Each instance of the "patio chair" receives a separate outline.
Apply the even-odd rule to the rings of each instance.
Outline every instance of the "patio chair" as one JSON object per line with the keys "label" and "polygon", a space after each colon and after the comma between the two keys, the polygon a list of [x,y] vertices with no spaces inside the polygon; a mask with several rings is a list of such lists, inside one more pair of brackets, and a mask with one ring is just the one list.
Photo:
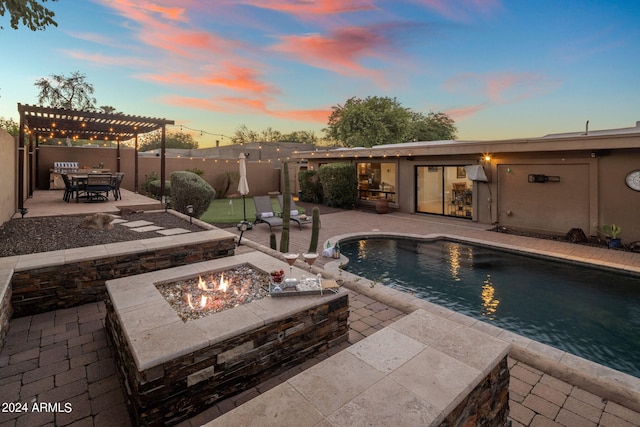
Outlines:
{"label": "patio chair", "polygon": [[107,201],[109,192],[113,190],[112,189],[111,182],[112,178],[111,174],[89,174],[87,178],[87,183],[86,187],[87,197],[89,201]]}
{"label": "patio chair", "polygon": [[67,174],[61,174],[63,181],[65,185],[65,191],[62,199],[68,203],[70,199],[74,197],[74,194],[78,191],[78,187],[74,185],[73,185],[71,180]]}
{"label": "patio chair", "polygon": [[271,202],[271,198],[268,196],[254,196],[253,199],[255,205],[256,211],[256,223],[265,223],[269,225],[270,231],[272,230],[272,227],[279,227],[283,225],[282,217],[277,216],[273,209]]}
{"label": "patio chair", "polygon": [[[295,222],[298,224],[300,231],[302,228],[302,224],[308,224],[312,223],[312,219],[306,216],[302,218],[300,216],[300,209],[295,203],[293,196],[290,195],[291,200],[290,205],[290,220]],[[284,211],[283,195],[278,195],[277,197],[282,211]]]}
{"label": "patio chair", "polygon": [[124,172],[116,172],[112,177],[111,184],[113,196],[114,196],[114,200],[119,200],[121,199],[120,188],[121,183],[124,176]]}

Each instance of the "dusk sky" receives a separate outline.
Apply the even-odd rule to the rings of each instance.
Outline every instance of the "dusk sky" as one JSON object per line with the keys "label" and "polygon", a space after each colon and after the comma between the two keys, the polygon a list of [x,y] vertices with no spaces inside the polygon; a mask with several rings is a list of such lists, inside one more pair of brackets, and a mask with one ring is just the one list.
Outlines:
{"label": "dusk sky", "polygon": [[[460,140],[484,140],[542,136],[546,134],[583,130],[588,119],[592,130],[634,126],[640,118],[640,0],[260,0],[61,0],[44,4],[55,12],[58,26],[34,32],[24,27],[13,31],[6,16],[0,19],[3,59],[0,74],[0,116],[18,120],[17,103],[36,104],[38,92],[34,84],[38,78],[81,71],[94,86],[98,106],[109,105],[126,114],[172,119],[190,128],[231,137],[241,124],[257,132],[270,127],[285,133],[300,130],[312,130],[321,137],[332,107],[353,96],[394,96],[403,106],[425,113],[430,111],[447,113],[456,121]],[[218,136],[195,134],[201,147],[213,145]]]}

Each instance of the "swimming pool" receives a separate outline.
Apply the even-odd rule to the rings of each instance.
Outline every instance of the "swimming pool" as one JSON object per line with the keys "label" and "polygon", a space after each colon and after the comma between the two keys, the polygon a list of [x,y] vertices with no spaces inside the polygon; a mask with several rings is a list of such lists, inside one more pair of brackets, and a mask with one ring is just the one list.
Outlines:
{"label": "swimming pool", "polygon": [[640,278],[574,264],[564,263],[483,247],[445,240],[430,241],[390,238],[371,238],[341,243],[342,253],[350,259],[344,270],[391,287],[414,293],[418,297],[595,362],[640,378]]}

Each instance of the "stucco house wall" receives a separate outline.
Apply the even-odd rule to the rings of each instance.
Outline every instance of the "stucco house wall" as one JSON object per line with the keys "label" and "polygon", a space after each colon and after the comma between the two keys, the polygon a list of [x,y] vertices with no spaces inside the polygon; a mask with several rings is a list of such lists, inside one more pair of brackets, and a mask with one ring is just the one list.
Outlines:
{"label": "stucco house wall", "polygon": [[9,220],[13,216],[17,209],[17,146],[15,138],[3,129],[0,129],[0,163],[3,167],[0,167],[0,181],[2,184],[0,187],[0,225]]}
{"label": "stucco house wall", "polygon": [[640,192],[632,190],[625,183],[625,177],[631,170],[640,170],[640,148],[636,149],[610,151],[598,158],[599,173],[598,178],[598,205],[599,209],[598,220],[600,224],[609,224],[614,223],[622,227],[621,238],[624,242],[640,241]]}
{"label": "stucco house wall", "polygon": [[[297,157],[307,159],[310,168],[317,169],[321,164],[331,162],[397,162],[397,203],[390,206],[402,212],[416,213],[416,171],[418,166],[482,165],[490,182],[473,182],[473,220],[488,226],[501,225],[551,233],[563,234],[574,228],[580,228],[588,235],[596,235],[598,227],[613,223],[622,227],[621,237],[624,243],[640,241],[640,192],[630,189],[625,183],[626,174],[634,170],[640,170],[640,122],[633,128],[600,131],[587,134],[582,133],[551,135],[539,138],[498,141],[446,141],[418,142],[363,149],[342,149],[330,150],[315,158],[302,151]],[[530,183],[529,175],[545,175],[551,178],[545,183]]]}

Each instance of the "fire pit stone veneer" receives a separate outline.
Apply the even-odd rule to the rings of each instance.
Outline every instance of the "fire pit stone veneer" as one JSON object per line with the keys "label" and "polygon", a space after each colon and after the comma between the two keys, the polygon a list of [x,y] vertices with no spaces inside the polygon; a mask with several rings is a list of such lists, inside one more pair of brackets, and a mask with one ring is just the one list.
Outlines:
{"label": "fire pit stone veneer", "polygon": [[[347,340],[348,336],[348,297],[345,291],[303,297],[275,298],[267,297],[195,320],[183,321],[156,288],[155,284],[195,277],[201,274],[228,269],[241,264],[247,264],[266,272],[285,267],[283,262],[260,252],[253,252],[115,280],[107,281],[107,331],[115,347],[119,374],[128,394],[128,407],[135,425],[170,425],[175,424],[209,407],[217,401],[241,392]],[[303,275],[304,270],[294,269],[294,274]]]}

